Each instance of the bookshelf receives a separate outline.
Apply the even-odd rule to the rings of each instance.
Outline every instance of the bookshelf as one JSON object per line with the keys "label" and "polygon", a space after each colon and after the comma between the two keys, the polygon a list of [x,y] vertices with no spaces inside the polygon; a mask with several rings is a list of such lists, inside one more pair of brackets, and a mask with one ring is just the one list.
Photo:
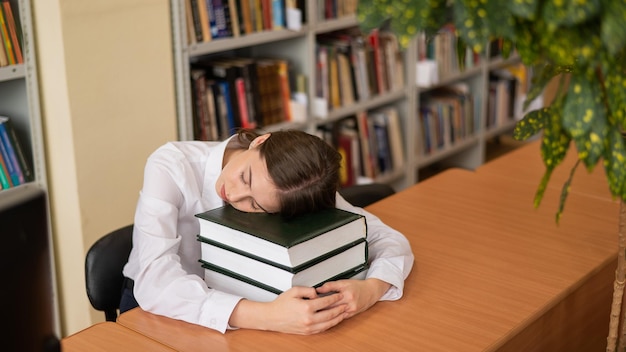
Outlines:
{"label": "bookshelf", "polygon": [[[324,113],[316,106],[318,58],[318,44],[321,38],[340,31],[347,32],[358,27],[356,16],[350,13],[334,17],[328,15],[326,9],[318,8],[326,2],[312,1],[297,1],[304,15],[301,27],[296,30],[267,30],[201,42],[189,42],[185,8],[187,0],[171,0],[179,139],[184,140],[194,139],[193,107],[194,101],[189,76],[195,62],[214,56],[279,57],[289,62],[292,88],[297,74],[306,77],[305,93],[308,101],[303,120],[277,123],[261,127],[268,131],[285,128],[295,128],[318,134],[324,129],[329,129],[364,112],[374,115],[382,109],[394,108],[399,118],[399,133],[395,136],[401,140],[404,162],[391,170],[376,173],[372,180],[392,185],[398,191],[420,181],[428,174],[421,171],[432,166],[440,168],[457,167],[473,169],[485,162],[487,144],[489,140],[511,132],[515,124],[515,119],[508,115],[488,123],[489,105],[494,98],[490,93],[490,77],[509,66],[519,64],[519,59],[515,56],[506,60],[490,52],[464,68],[440,74],[437,82],[426,85],[417,85],[418,62],[424,58],[427,47],[416,37],[401,55],[403,85],[369,97],[328,109]],[[474,122],[472,131],[425,153],[423,147],[423,128],[419,111],[425,106],[425,99],[434,92],[455,85],[463,85],[471,94]],[[442,66],[449,67],[452,56],[447,52],[445,59],[433,58]],[[509,102],[519,104],[519,97]]]}
{"label": "bookshelf", "polygon": [[[33,241],[41,241],[41,246],[45,246],[46,253],[31,251],[33,257],[26,260],[46,265],[36,269],[45,271],[50,270],[50,274],[37,272],[36,276],[42,278],[39,288],[49,302],[27,302],[42,309],[38,322],[32,321],[33,324],[37,323],[37,330],[42,326],[45,331],[21,331],[20,334],[28,334],[31,338],[40,333],[60,335],[60,330],[55,273],[54,272],[54,260],[47,192],[46,171],[42,125],[38,88],[38,80],[32,11],[30,0],[9,0],[10,7],[21,34],[22,63],[9,64],[0,67],[0,116],[9,117],[28,162],[32,166],[33,176],[31,180],[0,190],[0,211],[4,214],[16,212],[17,216],[3,217],[7,223],[3,225],[17,232],[12,235],[22,234],[25,240],[15,246],[22,246]],[[31,215],[33,224],[26,224],[17,222],[23,215],[19,209],[29,212],[33,211]],[[33,208],[36,204],[38,210],[35,215]],[[21,247],[13,249],[17,252],[23,249]],[[5,49],[0,45],[0,51]],[[27,267],[33,268],[34,264]]]}

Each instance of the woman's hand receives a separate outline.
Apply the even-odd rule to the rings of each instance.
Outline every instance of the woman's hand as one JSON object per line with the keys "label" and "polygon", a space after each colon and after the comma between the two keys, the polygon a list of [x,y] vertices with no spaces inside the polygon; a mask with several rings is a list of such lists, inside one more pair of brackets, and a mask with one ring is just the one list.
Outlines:
{"label": "woman's hand", "polygon": [[385,292],[390,288],[390,284],[378,279],[371,278],[364,280],[343,280],[328,282],[317,289],[317,293],[321,295],[328,294],[333,292],[337,293],[324,297],[341,296],[341,299],[337,301],[336,305],[346,306],[344,317],[345,319],[349,318],[366,310],[376,303]]}
{"label": "woman's hand", "polygon": [[280,332],[306,335],[315,334],[326,330],[340,323],[345,317],[346,305],[341,303],[343,294],[335,294],[324,297],[319,297],[315,289],[308,287],[294,287],[280,295],[274,301],[265,303],[241,300],[235,308],[228,323],[234,327],[276,331]]}

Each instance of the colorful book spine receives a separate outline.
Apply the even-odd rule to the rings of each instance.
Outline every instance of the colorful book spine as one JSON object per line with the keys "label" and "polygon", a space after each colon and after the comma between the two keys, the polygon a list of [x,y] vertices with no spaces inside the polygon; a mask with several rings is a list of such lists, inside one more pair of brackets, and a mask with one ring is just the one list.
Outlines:
{"label": "colorful book spine", "polygon": [[13,125],[10,119],[6,123],[6,128],[8,132],[10,139],[18,159],[19,163],[25,182],[31,182],[35,180],[33,168],[30,162],[18,137],[16,130]]}
{"label": "colorful book spine", "polygon": [[7,26],[8,31],[12,44],[15,56],[16,63],[21,64],[24,62],[23,59],[21,47],[21,36],[19,32],[18,24],[14,17],[10,2],[8,1],[3,1],[3,9]]}
{"label": "colorful book spine", "polygon": [[4,11],[0,10],[0,40],[3,41],[7,57],[8,57],[9,65],[16,65],[16,59],[14,53],[14,51],[9,33],[5,18],[4,17]]}
{"label": "colorful book spine", "polygon": [[8,175],[8,173],[4,159],[0,153],[0,183],[1,189],[7,189],[13,186]]}
{"label": "colorful book spine", "polygon": [[8,121],[8,118],[0,118],[0,151],[5,162],[9,177],[14,186],[24,183],[24,178],[19,165],[15,151],[10,141],[9,136],[7,132],[6,125],[6,121]]}

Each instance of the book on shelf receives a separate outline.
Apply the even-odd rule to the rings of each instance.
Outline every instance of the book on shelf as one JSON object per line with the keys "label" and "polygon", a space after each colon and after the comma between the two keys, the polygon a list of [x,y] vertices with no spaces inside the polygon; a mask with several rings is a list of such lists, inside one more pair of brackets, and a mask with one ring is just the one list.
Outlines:
{"label": "book on shelf", "polygon": [[[241,296],[254,301],[265,302],[273,301],[283,291],[265,284],[238,274],[234,272],[223,269],[213,265],[203,264],[205,281],[209,287],[224,292]],[[365,279],[367,271],[367,265],[362,265],[352,270],[332,277],[327,280],[313,287],[318,287],[329,281],[333,281],[345,279]]]}
{"label": "book on shelf", "polygon": [[0,33],[0,67],[7,66],[9,65],[8,57],[5,49],[5,45],[3,39],[2,41],[2,36]]}
{"label": "book on shelf", "polygon": [[24,182],[30,182],[34,180],[34,174],[33,169],[29,160],[26,155],[26,153],[15,128],[10,118],[6,117],[6,121],[0,115],[0,123],[6,131],[8,135],[8,139],[17,158],[17,163],[22,174]]}
{"label": "book on shelf", "polygon": [[2,40],[4,45],[5,52],[8,58],[9,65],[13,65],[17,64],[16,58],[11,38],[8,27],[6,17],[5,19],[4,11],[2,7],[0,7],[0,40]]}
{"label": "book on shelf", "polygon": [[0,189],[6,189],[10,188],[14,185],[13,184],[10,178],[6,164],[4,157],[0,153]]}
{"label": "book on shelf", "polygon": [[249,253],[253,253],[257,256],[288,267],[296,267],[366,236],[366,224],[364,216],[339,209],[333,208],[310,213],[291,219],[285,219],[278,214],[254,213],[242,212],[229,205],[195,215],[200,221],[200,237]]}
{"label": "book on shelf", "polygon": [[353,242],[337,248],[312,260],[297,266],[286,266],[249,252],[242,251],[236,248],[198,236],[198,239],[201,243],[201,263],[221,268],[284,291],[294,286],[302,286],[313,287],[340,273],[352,270],[356,267],[361,266],[367,262],[367,242],[364,237]]}
{"label": "book on shelf", "polygon": [[11,184],[15,186],[25,183],[25,181],[14,145],[9,136],[9,134],[6,126],[9,119],[8,117],[0,116],[0,154],[4,161]]}
{"label": "book on shelf", "polygon": [[15,14],[12,7],[10,2],[6,0],[2,0],[2,10],[4,13],[5,20],[7,25],[8,33],[11,39],[11,41],[15,55],[16,63],[20,64],[24,63],[22,52],[22,40],[21,25],[18,18]]}

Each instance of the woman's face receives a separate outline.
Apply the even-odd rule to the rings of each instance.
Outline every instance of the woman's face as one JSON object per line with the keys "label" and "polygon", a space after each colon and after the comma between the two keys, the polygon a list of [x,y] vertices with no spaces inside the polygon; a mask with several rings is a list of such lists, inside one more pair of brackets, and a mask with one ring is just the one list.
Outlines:
{"label": "woman's face", "polygon": [[265,161],[260,155],[257,148],[260,143],[254,143],[250,149],[239,151],[231,155],[223,169],[216,183],[216,192],[223,200],[239,210],[247,212],[263,212],[274,213],[280,210],[277,194],[278,192],[268,173]]}

